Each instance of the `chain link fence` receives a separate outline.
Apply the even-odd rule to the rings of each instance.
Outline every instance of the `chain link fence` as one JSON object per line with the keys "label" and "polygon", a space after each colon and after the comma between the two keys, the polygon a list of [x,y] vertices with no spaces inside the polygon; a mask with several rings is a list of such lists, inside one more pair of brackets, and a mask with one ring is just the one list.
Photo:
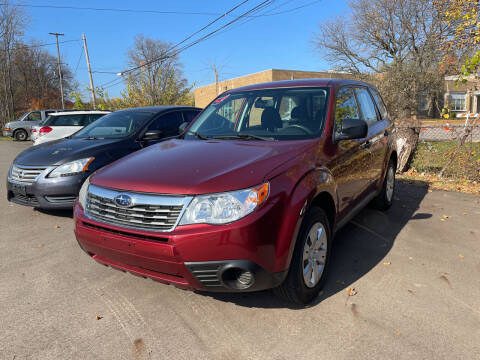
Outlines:
{"label": "chain link fence", "polygon": [[399,124],[396,128],[409,128],[414,130],[418,135],[418,144],[416,148],[412,159],[410,163],[410,171],[432,175],[438,175],[443,167],[447,163],[454,153],[456,153],[454,160],[444,174],[444,178],[472,182],[480,182],[480,126],[473,127],[463,146],[459,148],[459,141],[465,130],[464,125],[434,124],[430,125],[418,124],[408,126]]}
{"label": "chain link fence", "polygon": [[[464,129],[464,125],[428,125],[420,127],[419,135],[419,141],[447,141],[449,140],[454,141],[458,139],[461,134],[463,134]],[[467,141],[480,142],[480,125],[473,128],[471,133],[467,139]]]}

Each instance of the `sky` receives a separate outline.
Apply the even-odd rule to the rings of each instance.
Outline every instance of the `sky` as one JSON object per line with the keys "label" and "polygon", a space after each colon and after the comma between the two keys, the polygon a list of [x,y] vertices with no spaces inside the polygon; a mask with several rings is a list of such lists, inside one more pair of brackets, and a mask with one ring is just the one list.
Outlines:
{"label": "sky", "polygon": [[[99,86],[120,78],[115,74],[129,68],[126,63],[126,52],[132,46],[135,35],[139,34],[173,43],[177,43],[215,19],[220,13],[224,13],[242,1],[240,0],[188,0],[180,1],[144,0],[135,2],[122,0],[34,0],[11,0],[12,4],[65,6],[145,10],[210,13],[210,14],[169,14],[80,10],[23,7],[30,19],[25,34],[25,40],[35,39],[41,43],[50,43],[56,40],[49,32],[65,33],[59,40],[80,40],[84,32],[86,36],[95,86]],[[201,86],[215,82],[212,63],[218,67],[220,80],[227,79],[273,68],[312,71],[324,71],[330,68],[312,43],[319,23],[343,14],[348,10],[345,0],[276,0],[273,4],[261,11],[262,16],[240,21],[227,29],[181,53],[180,59],[184,66],[183,71],[190,84]],[[86,62],[81,41],[74,41],[60,44],[62,62],[66,63],[74,73],[80,88],[87,97],[85,89],[89,86]],[[215,29],[262,2],[262,0],[249,0],[235,11],[199,35]],[[111,97],[119,96],[123,87],[122,83],[105,88]],[[289,10],[303,5],[308,5],[297,10],[275,15],[270,14]],[[56,56],[55,44],[45,47]],[[110,71],[114,74],[98,73]]]}

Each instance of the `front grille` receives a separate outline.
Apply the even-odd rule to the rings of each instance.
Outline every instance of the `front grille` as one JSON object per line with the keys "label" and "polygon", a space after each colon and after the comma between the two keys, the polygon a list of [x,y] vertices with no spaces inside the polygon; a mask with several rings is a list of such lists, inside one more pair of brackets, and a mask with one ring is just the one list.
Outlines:
{"label": "front grille", "polygon": [[186,264],[187,267],[198,282],[202,284],[205,288],[214,287],[222,287],[223,285],[220,280],[218,274],[221,264],[212,262],[213,263],[199,264]]}
{"label": "front grille", "polygon": [[13,181],[27,183],[33,183],[36,179],[45,169],[46,168],[30,168],[22,167],[14,165],[12,168],[11,174],[11,178]]}
{"label": "front grille", "polygon": [[[155,231],[169,231],[173,229],[177,223],[184,207],[191,199],[191,197],[153,195],[142,193],[136,193],[122,192],[90,185],[87,200],[86,208],[88,216],[110,224]],[[118,205],[115,201],[115,197],[126,194],[133,199],[133,205],[129,207],[123,207]]]}

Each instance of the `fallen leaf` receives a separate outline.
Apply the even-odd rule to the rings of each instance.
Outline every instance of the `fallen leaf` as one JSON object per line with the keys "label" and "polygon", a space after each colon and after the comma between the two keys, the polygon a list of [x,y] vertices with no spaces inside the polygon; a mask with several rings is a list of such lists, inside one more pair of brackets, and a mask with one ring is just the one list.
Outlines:
{"label": "fallen leaf", "polygon": [[459,258],[463,259],[464,257],[465,256],[461,254],[457,255],[459,256]]}
{"label": "fallen leaf", "polygon": [[391,262],[389,262],[385,261],[384,263],[383,261],[383,265],[391,265]]}
{"label": "fallen leaf", "polygon": [[352,288],[348,287],[347,290],[347,295],[349,296],[353,296],[357,294],[357,292],[355,288]]}
{"label": "fallen leaf", "polygon": [[400,335],[401,333],[401,331],[399,330],[397,330],[397,334]]}
{"label": "fallen leaf", "polygon": [[442,218],[447,219],[451,218],[451,216],[445,215],[442,216],[444,217]]}
{"label": "fallen leaf", "polygon": [[98,315],[96,316],[96,320],[100,320],[104,317]]}
{"label": "fallen leaf", "polygon": [[59,225],[55,225],[55,229],[59,229],[61,227]]}
{"label": "fallen leaf", "polygon": [[38,248],[43,248],[44,246],[44,244],[40,243],[42,244],[38,244],[37,247]]}
{"label": "fallen leaf", "polygon": [[445,221],[445,219],[443,218],[441,218],[440,221]]}
{"label": "fallen leaf", "polygon": [[463,212],[463,215],[467,215],[468,213],[467,212]]}

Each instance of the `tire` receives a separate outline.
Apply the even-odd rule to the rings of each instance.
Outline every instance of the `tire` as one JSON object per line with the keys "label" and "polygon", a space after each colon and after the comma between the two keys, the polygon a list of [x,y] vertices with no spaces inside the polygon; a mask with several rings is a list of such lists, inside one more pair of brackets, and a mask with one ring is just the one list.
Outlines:
{"label": "tire", "polygon": [[[301,226],[296,242],[295,247],[287,277],[281,285],[273,290],[276,295],[289,302],[301,305],[305,305],[309,303],[317,297],[326,280],[331,250],[331,227],[324,210],[318,207],[312,207],[306,214]],[[321,264],[323,266],[318,278],[309,275],[310,269],[313,276],[314,274],[314,268],[320,269]],[[314,240],[319,241],[316,254],[314,249],[315,247],[311,237],[312,233],[314,236]],[[304,269],[309,269],[304,276]],[[322,233],[318,232],[323,229]]]}
{"label": "tire", "polygon": [[15,131],[14,136],[15,140],[20,141],[26,141],[28,137],[28,133],[23,129],[19,129]]}
{"label": "tire", "polygon": [[395,176],[396,168],[395,164],[392,159],[390,159],[380,193],[377,196],[372,202],[373,207],[383,211],[391,207],[394,198],[395,184]]}

